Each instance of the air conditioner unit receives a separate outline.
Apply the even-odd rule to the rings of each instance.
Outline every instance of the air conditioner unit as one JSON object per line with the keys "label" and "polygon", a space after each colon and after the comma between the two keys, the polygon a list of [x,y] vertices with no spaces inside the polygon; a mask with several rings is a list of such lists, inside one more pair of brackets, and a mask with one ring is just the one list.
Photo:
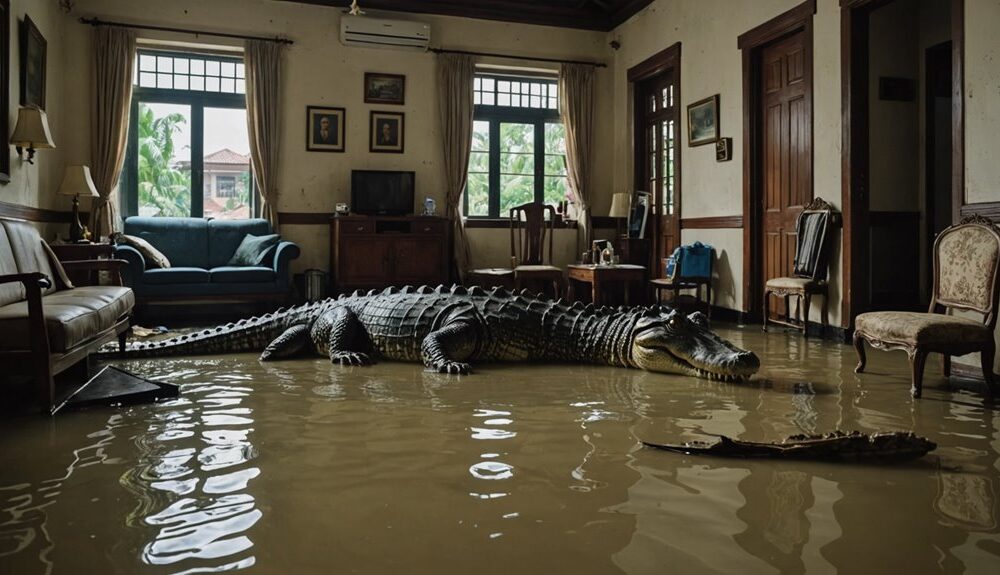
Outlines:
{"label": "air conditioner unit", "polygon": [[361,16],[344,15],[341,19],[341,30],[340,35],[341,43],[347,46],[372,47],[403,48],[426,50],[430,41],[430,25],[425,23],[383,19]]}

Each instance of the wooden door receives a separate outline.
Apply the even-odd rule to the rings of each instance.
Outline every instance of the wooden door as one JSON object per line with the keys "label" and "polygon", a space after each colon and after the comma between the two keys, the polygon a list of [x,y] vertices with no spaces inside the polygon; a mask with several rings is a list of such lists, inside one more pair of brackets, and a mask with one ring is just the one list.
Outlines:
{"label": "wooden door", "polygon": [[[674,67],[636,85],[636,190],[652,193],[651,217],[652,224],[647,224],[646,237],[652,239],[653,264],[657,269],[660,258],[671,254],[680,243],[680,219],[679,150],[679,90]],[[659,269],[653,277],[657,277],[663,272]]]}
{"label": "wooden door", "polygon": [[[813,199],[812,172],[812,109],[808,84],[812,79],[806,68],[805,32],[798,32],[787,38],[764,48],[761,53],[761,133],[763,241],[763,281],[776,277],[791,276],[796,244],[796,221],[801,210]],[[773,315],[785,314],[784,302],[772,301],[770,307]]]}

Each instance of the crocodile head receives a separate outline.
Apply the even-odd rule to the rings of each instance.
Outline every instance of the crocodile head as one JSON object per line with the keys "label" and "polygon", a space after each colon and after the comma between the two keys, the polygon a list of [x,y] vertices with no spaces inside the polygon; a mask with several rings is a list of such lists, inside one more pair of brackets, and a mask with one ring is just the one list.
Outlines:
{"label": "crocodile head", "polygon": [[675,310],[654,307],[641,316],[632,331],[632,361],[637,367],[650,371],[688,375],[723,381],[733,381],[747,378],[759,369],[759,359],[753,352],[740,349],[710,331],[704,314],[696,312],[686,316]]}

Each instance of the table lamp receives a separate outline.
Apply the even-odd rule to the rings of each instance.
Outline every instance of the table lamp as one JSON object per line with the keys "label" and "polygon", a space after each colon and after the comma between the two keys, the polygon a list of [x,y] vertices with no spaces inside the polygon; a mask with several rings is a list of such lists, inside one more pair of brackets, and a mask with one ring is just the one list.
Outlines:
{"label": "table lamp", "polygon": [[83,239],[83,227],[79,219],[79,196],[99,197],[92,179],[89,167],[82,165],[71,165],[66,168],[64,177],[58,191],[59,194],[73,196],[73,206],[69,237],[70,241],[74,243],[80,243]]}
{"label": "table lamp", "polygon": [[614,193],[608,216],[616,219],[616,230],[618,238],[622,236],[621,229],[621,219],[628,218],[631,198],[631,194],[627,192]]}
{"label": "table lamp", "polygon": [[27,162],[33,164],[34,150],[55,148],[50,132],[45,112],[35,107],[21,107],[18,112],[18,116],[14,131],[9,142],[16,147],[17,152],[20,157],[24,148],[27,152]]}

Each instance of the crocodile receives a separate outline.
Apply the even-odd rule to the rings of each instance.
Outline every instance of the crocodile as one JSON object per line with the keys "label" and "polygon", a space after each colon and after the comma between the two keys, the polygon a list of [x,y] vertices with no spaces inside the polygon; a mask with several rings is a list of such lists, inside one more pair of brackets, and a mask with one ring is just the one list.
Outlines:
{"label": "crocodile", "polygon": [[612,308],[577,303],[570,305],[525,291],[515,294],[498,287],[491,290],[455,286],[388,288],[383,291],[357,292],[299,306],[165,340],[132,344],[126,349],[125,357],[261,352],[262,362],[290,357],[310,352],[329,357],[332,362],[344,365],[370,365],[377,359],[423,362],[429,370],[454,374],[470,374],[470,364],[477,362],[523,362],[546,361],[600,364],[701,377],[714,380],[735,381],[749,377],[759,369],[759,360],[753,352],[740,349],[710,331],[704,314],[697,312],[688,315],[662,305]]}
{"label": "crocodile", "polygon": [[713,443],[697,441],[680,444],[664,444],[642,441],[643,445],[657,449],[693,455],[712,455],[722,457],[749,458],[768,458],[808,460],[881,460],[902,461],[919,458],[938,447],[934,442],[910,432],[879,432],[867,434],[856,431],[848,433],[836,431],[825,435],[793,435],[778,443],[755,442],[735,439],[722,435],[717,436],[718,440]]}

